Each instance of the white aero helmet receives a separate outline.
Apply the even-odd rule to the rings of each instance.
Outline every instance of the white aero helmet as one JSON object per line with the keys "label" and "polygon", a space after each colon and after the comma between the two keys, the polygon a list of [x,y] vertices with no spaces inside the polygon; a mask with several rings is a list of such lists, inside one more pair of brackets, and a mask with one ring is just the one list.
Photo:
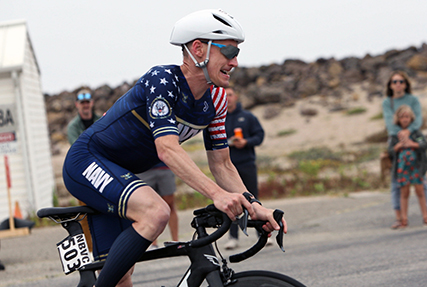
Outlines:
{"label": "white aero helmet", "polygon": [[170,41],[171,44],[180,46],[196,39],[219,40],[224,40],[231,39],[240,43],[245,40],[245,36],[243,30],[240,25],[232,16],[221,10],[210,9],[208,10],[203,10],[192,13],[184,17],[176,22],[171,34]]}

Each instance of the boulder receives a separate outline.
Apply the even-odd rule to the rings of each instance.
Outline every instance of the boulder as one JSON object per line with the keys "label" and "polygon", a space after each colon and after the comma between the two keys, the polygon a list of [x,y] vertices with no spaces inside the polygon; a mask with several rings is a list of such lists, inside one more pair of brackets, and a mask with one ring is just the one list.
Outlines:
{"label": "boulder", "polygon": [[407,67],[414,70],[419,71],[427,71],[427,56],[416,54],[417,55],[413,55],[406,63]]}

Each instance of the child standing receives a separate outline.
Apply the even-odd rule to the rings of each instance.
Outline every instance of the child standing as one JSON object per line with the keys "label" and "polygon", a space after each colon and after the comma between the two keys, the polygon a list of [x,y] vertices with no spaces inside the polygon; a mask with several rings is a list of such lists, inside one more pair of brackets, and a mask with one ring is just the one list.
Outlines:
{"label": "child standing", "polygon": [[[415,190],[420,206],[424,226],[427,226],[427,208],[425,204],[426,200],[423,185],[423,178],[426,171],[427,159],[426,155],[427,143],[425,138],[420,131],[416,130],[410,134],[409,138],[398,138],[398,136],[393,136],[390,138],[389,151],[393,156],[393,167],[394,175],[401,189],[401,223],[400,227],[403,228],[408,225],[408,202],[410,191],[410,184],[414,185]],[[394,114],[394,122],[403,129],[407,128],[415,119],[415,115],[410,107],[406,105],[401,105]]]}

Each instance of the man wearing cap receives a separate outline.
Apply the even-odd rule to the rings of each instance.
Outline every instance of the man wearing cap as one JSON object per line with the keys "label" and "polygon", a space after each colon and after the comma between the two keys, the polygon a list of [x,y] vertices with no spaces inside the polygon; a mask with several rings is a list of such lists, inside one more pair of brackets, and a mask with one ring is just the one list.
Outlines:
{"label": "man wearing cap", "polygon": [[[67,136],[71,146],[83,132],[96,121],[101,117],[95,113],[93,109],[94,103],[91,93],[89,89],[82,89],[78,91],[76,98],[75,105],[77,109],[77,114],[69,123],[67,127]],[[81,224],[87,239],[88,246],[90,251],[92,251],[92,242],[88,225],[87,218],[82,220]],[[84,205],[86,204],[79,200],[79,205]]]}
{"label": "man wearing cap", "polygon": [[75,105],[78,112],[76,116],[71,120],[67,127],[67,134],[69,143],[73,144],[82,133],[90,126],[101,117],[93,112],[93,108],[94,102],[91,94],[88,89],[81,89],[77,94]]}

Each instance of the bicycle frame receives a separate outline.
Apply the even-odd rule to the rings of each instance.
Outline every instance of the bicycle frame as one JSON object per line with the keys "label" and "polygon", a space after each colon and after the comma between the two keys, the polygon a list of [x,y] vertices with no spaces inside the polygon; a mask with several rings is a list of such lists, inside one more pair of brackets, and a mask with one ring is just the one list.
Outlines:
{"label": "bicycle frame", "polygon": [[[182,256],[189,257],[191,264],[177,286],[180,287],[198,287],[206,279],[210,287],[222,287],[231,282],[231,278],[234,272],[228,267],[225,259],[222,260],[222,271],[220,262],[218,259],[212,243],[225,234],[228,230],[231,222],[225,214],[221,213],[222,218],[207,212],[212,212],[213,205],[206,208],[193,211],[196,216],[191,224],[196,230],[197,239],[185,242],[173,242],[167,243],[165,247],[145,252],[138,262]],[[48,217],[57,223],[61,224],[63,228],[67,230],[69,236],[57,245],[63,244],[67,245],[67,239],[71,242],[74,238],[84,236],[80,221],[88,214],[93,214],[96,212],[89,207],[83,206],[78,207],[62,208],[48,208],[40,210],[37,213],[40,218],[44,217]],[[243,220],[250,227],[255,227],[261,235],[257,243],[251,248],[242,253],[236,255],[230,256],[230,262],[239,262],[248,258],[255,254],[265,246],[267,239],[267,233],[262,230],[262,226],[266,222],[252,221],[247,222],[247,218]],[[80,273],[80,281],[77,287],[92,287],[96,280],[95,272],[103,267],[105,261],[95,261],[81,266],[79,265],[71,266]],[[206,233],[206,227],[219,227],[218,230],[210,234]],[[275,216],[282,216],[279,211]],[[278,240],[279,246],[282,248],[281,242]]]}
{"label": "bicycle frame", "polygon": [[[172,242],[170,245],[153,250],[145,252],[143,256],[138,262],[148,261],[152,260],[182,256],[187,256],[190,258],[191,264],[177,286],[180,287],[195,287],[200,286],[205,278],[211,287],[223,287],[223,281],[221,277],[220,270],[221,265],[211,244],[196,248],[191,246],[191,242]],[[104,261],[96,261],[85,265],[78,270],[80,274],[80,281],[77,287],[93,286],[96,280],[95,271],[100,269],[104,266]],[[69,236],[73,236],[84,233],[79,222],[74,220],[60,224],[68,231]],[[205,228],[200,227],[197,234],[202,237],[204,232],[206,234]]]}

